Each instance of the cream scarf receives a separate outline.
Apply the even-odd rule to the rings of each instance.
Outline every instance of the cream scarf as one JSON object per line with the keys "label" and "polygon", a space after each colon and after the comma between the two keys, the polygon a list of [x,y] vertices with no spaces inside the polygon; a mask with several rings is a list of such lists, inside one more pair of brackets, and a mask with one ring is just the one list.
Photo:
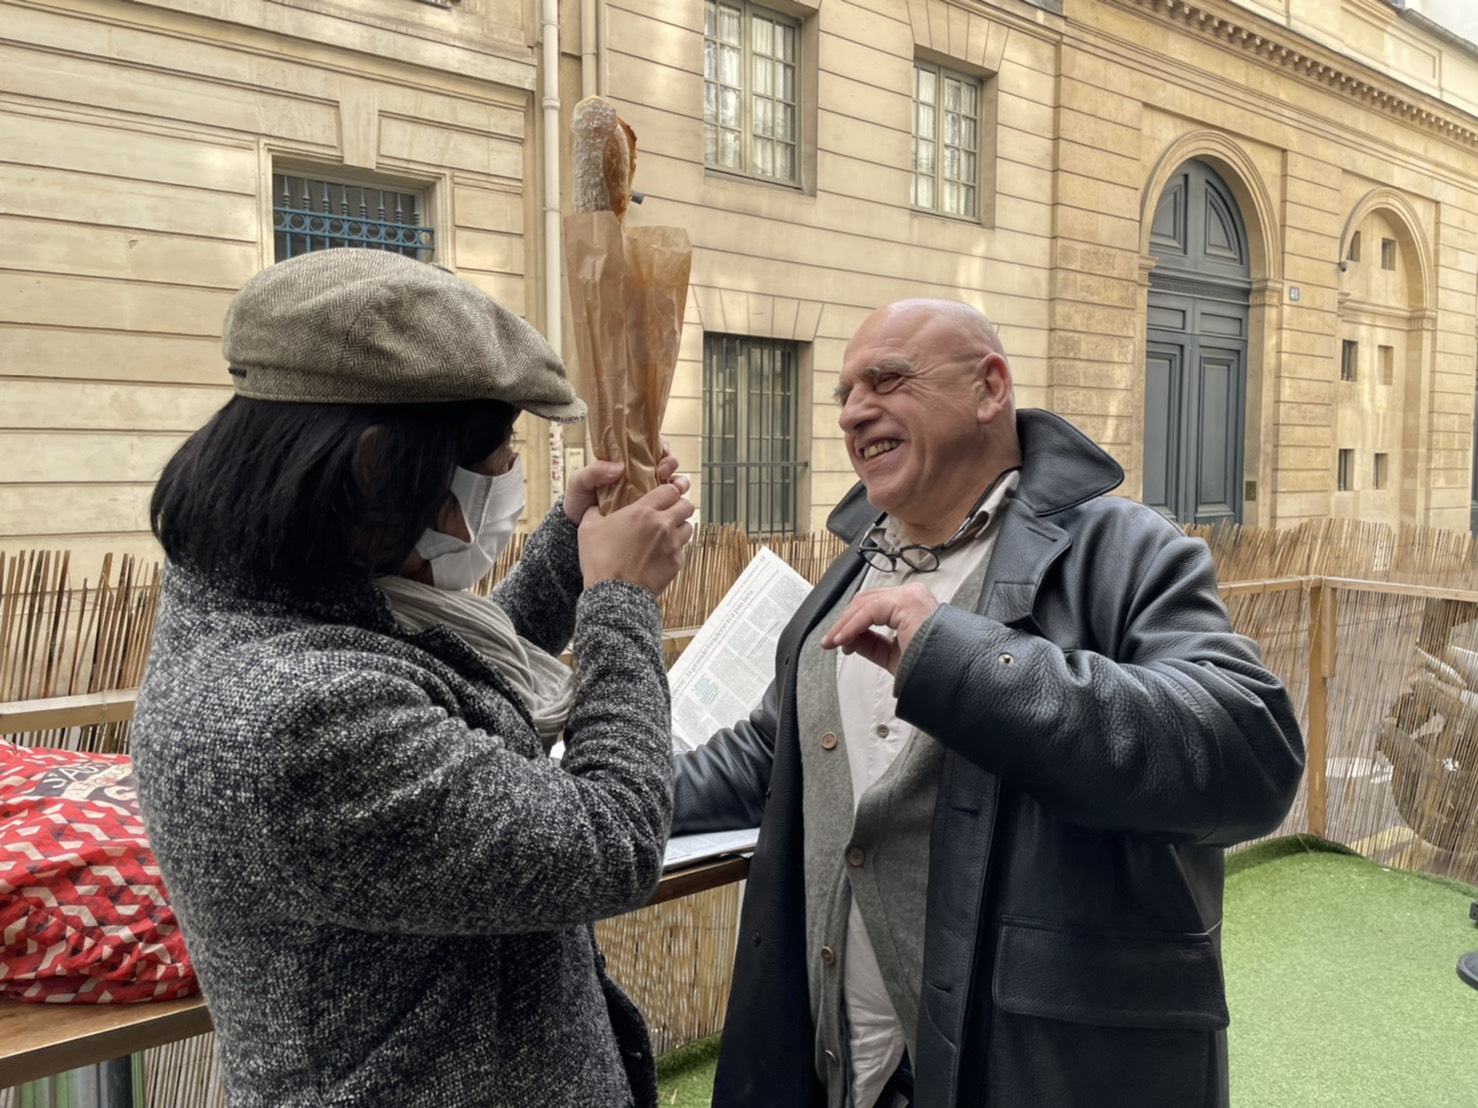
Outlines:
{"label": "cream scarf", "polygon": [[573,706],[575,689],[572,671],[561,661],[518,635],[506,613],[498,603],[467,591],[442,589],[400,576],[384,576],[373,581],[388,601],[398,625],[408,631],[422,631],[434,626],[444,626],[462,638],[511,684],[528,710],[546,749],[560,737]]}

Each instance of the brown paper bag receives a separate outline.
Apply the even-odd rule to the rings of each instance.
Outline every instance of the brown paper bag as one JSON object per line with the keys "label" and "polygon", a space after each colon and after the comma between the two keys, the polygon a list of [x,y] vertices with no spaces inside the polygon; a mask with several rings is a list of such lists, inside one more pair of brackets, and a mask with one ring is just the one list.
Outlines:
{"label": "brown paper bag", "polygon": [[595,458],[625,463],[623,478],[600,491],[601,513],[628,505],[656,487],[656,467],[661,451],[660,430],[679,350],[691,262],[691,247],[685,230],[665,227],[625,229],[612,212],[566,215],[564,225],[566,265],[580,373],[580,391],[589,408],[587,433]]}

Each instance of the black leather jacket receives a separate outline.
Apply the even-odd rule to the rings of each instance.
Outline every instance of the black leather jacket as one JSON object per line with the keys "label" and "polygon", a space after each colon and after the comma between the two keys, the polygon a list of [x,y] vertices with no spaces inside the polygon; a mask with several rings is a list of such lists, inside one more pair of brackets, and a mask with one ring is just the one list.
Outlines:
{"label": "black leather jacket", "polygon": [[[947,747],[933,822],[914,1103],[916,1107],[1220,1108],[1227,1104],[1226,1009],[1219,957],[1224,846],[1271,832],[1290,808],[1303,768],[1303,746],[1293,706],[1251,641],[1233,633],[1217,591],[1209,551],[1150,508],[1106,494],[1123,480],[1119,466],[1067,422],[1043,411],[1019,412],[1022,482],[1004,512],[978,612],[941,606],[919,632],[897,676],[898,714]],[[761,825],[745,899],[714,1098],[715,1108],[790,1108],[824,1103],[814,1052],[805,960],[800,748],[797,724],[796,650],[862,565],[851,551],[835,562],[781,638],[776,679],[759,710],[676,764],[675,832]],[[830,528],[854,542],[877,517],[859,486],[833,512]]]}

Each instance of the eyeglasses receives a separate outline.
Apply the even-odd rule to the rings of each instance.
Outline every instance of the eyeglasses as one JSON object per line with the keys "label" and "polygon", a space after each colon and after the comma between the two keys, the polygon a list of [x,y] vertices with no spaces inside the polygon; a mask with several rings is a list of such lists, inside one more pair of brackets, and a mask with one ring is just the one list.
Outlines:
{"label": "eyeglasses", "polygon": [[938,544],[909,544],[892,551],[885,549],[877,541],[884,531],[884,525],[875,525],[857,548],[857,553],[869,566],[883,572],[893,573],[900,562],[916,572],[925,573],[939,569],[941,555],[955,546],[973,538],[981,532],[989,521],[990,513],[976,511],[966,518],[957,531],[949,538]]}
{"label": "eyeglasses", "polygon": [[1009,475],[1018,471],[1021,466],[1013,465],[999,472],[978,498],[957,531],[942,543],[932,545],[910,544],[893,551],[886,550],[877,540],[885,531],[885,524],[875,524],[857,548],[858,555],[870,566],[883,572],[893,573],[900,562],[916,572],[931,572],[940,568],[940,556],[958,544],[971,540],[982,532],[989,523],[993,513],[979,510],[996,489]]}

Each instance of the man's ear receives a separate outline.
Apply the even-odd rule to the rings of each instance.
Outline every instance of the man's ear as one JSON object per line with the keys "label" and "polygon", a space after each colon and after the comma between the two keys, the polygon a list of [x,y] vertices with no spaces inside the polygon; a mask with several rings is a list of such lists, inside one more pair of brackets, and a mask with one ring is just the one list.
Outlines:
{"label": "man's ear", "polygon": [[1013,380],[1009,363],[1001,353],[991,352],[982,359],[979,372],[977,419],[983,425],[993,422],[1002,411],[1010,410],[1013,397]]}

